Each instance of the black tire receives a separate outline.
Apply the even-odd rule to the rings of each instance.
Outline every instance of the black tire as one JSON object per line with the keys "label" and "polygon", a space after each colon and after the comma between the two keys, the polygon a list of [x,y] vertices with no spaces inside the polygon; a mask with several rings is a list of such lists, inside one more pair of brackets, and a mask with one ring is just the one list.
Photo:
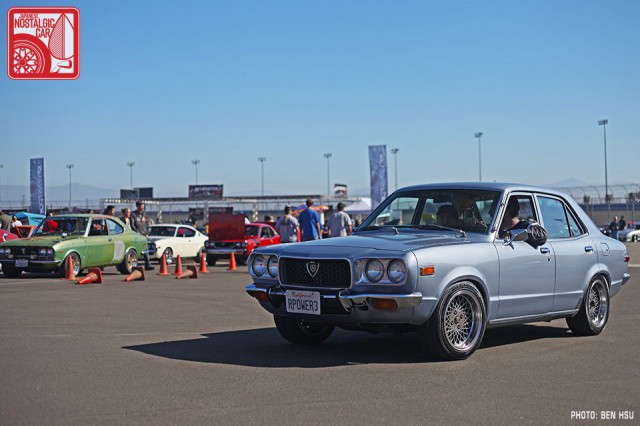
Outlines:
{"label": "black tire", "polygon": [[124,275],[128,275],[132,272],[134,267],[136,267],[138,263],[138,259],[136,251],[130,248],[125,254],[123,261],[118,265],[116,267],[119,272]]}
{"label": "black tire", "polygon": [[200,248],[196,255],[195,259],[195,263],[199,264],[201,260],[201,258],[204,248]]}
{"label": "black tire", "polygon": [[80,257],[76,252],[72,252],[65,258],[61,266],[57,270],[55,274],[64,279],[67,275],[67,267],[68,259],[71,258],[72,260],[73,270],[74,276],[78,276],[82,270],[81,265],[81,261]]}
{"label": "black tire", "polygon": [[174,260],[173,252],[171,248],[169,247],[167,247],[164,251],[165,258],[167,265],[173,264]]}
{"label": "black tire", "polygon": [[637,235],[633,235],[632,238],[632,242],[636,242],[638,241],[638,237]]}
{"label": "black tire", "polygon": [[431,358],[443,360],[462,360],[468,358],[481,344],[485,330],[486,322],[486,307],[483,297],[475,285],[468,281],[462,281],[452,285],[445,290],[433,314],[427,323],[419,327],[418,332],[420,342],[426,352]]}
{"label": "black tire", "polygon": [[207,255],[206,257],[207,265],[210,266],[215,266],[217,261],[217,257],[214,255]]}
{"label": "black tire", "polygon": [[9,278],[19,278],[21,275],[23,271],[22,269],[12,266],[8,265],[4,265],[2,268],[2,271],[5,276]]}
{"label": "black tire", "polygon": [[306,345],[314,345],[322,343],[332,334],[334,327],[329,325],[307,322],[301,319],[274,315],[274,321],[277,329],[282,336],[288,341],[295,344]]}
{"label": "black tire", "polygon": [[609,316],[609,293],[607,281],[603,276],[596,276],[591,281],[588,286],[578,313],[574,316],[566,319],[567,324],[574,334],[582,336],[591,336],[600,334],[606,326]]}

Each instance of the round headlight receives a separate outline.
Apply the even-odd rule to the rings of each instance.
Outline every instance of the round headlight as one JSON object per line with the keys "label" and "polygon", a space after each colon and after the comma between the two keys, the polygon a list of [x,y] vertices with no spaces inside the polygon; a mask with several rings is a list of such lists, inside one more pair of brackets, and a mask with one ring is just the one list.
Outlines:
{"label": "round headlight", "polygon": [[275,278],[278,276],[278,258],[275,256],[271,256],[268,261],[267,263],[267,267],[269,275]]}
{"label": "round headlight", "polygon": [[387,270],[388,276],[390,280],[394,283],[398,283],[402,282],[405,278],[406,274],[406,267],[404,263],[400,260],[395,260],[389,263]]}
{"label": "round headlight", "polygon": [[4,250],[4,254],[9,255],[11,254],[11,249],[9,248],[5,248]]}
{"label": "round headlight", "polygon": [[39,255],[41,256],[45,256],[46,254],[46,247],[45,249],[44,247],[39,249]]}
{"label": "round headlight", "polygon": [[53,255],[54,252],[52,248],[48,248],[47,251],[47,255]]}
{"label": "round headlight", "polygon": [[266,272],[267,268],[267,263],[265,257],[262,255],[258,255],[253,259],[252,264],[252,269],[256,276],[261,276]]}
{"label": "round headlight", "polygon": [[368,262],[365,268],[365,273],[368,280],[374,283],[378,282],[382,279],[384,272],[384,268],[383,263],[376,259],[373,259]]}

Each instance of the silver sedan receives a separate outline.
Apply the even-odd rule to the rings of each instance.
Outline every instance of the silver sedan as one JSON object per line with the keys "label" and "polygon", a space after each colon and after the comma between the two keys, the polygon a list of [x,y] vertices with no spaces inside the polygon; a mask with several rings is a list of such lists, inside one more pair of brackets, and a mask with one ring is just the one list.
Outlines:
{"label": "silver sedan", "polygon": [[461,183],[413,186],[397,190],[374,211],[351,236],[296,244],[278,245],[256,249],[247,262],[254,282],[245,288],[274,318],[277,329],[284,338],[296,344],[317,344],[328,338],[335,327],[368,331],[416,331],[427,354],[432,357],[455,360],[468,358],[479,346],[487,327],[565,318],[570,329],[577,335],[597,335],[605,329],[610,313],[610,300],[629,279],[627,250],[623,244],[603,235],[574,200],[565,194],[549,189],[523,185],[492,183]]}

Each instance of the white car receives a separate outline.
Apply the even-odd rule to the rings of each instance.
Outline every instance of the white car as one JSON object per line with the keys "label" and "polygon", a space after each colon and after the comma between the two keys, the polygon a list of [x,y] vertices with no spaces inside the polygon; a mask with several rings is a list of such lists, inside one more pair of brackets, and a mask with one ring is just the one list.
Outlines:
{"label": "white car", "polygon": [[209,238],[189,225],[175,224],[149,225],[149,233],[148,252],[150,259],[160,260],[163,254],[165,255],[167,264],[173,263],[175,257],[179,255],[183,258],[194,258],[199,262],[204,244]]}
{"label": "white car", "polygon": [[636,242],[640,241],[640,224],[635,224],[635,228],[627,230],[623,235],[623,231],[619,231],[618,236],[618,237],[621,241]]}

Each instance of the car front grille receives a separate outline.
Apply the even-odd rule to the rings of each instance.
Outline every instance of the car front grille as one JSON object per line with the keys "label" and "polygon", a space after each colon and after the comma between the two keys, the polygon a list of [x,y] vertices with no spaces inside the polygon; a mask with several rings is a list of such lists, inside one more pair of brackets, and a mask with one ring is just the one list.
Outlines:
{"label": "car front grille", "polygon": [[[288,258],[280,257],[280,266],[282,273],[281,279],[284,285],[324,288],[349,288],[351,284],[351,270],[349,262],[345,260],[324,259],[316,260],[306,259]],[[317,263],[317,273],[313,277],[308,267],[309,263]]]}
{"label": "car front grille", "polygon": [[33,258],[37,256],[38,256],[39,248],[37,247],[12,247],[11,250],[11,254],[16,258]]}
{"label": "car front grille", "polygon": [[218,248],[232,248],[234,247],[234,243],[232,242],[213,242],[213,247]]}

